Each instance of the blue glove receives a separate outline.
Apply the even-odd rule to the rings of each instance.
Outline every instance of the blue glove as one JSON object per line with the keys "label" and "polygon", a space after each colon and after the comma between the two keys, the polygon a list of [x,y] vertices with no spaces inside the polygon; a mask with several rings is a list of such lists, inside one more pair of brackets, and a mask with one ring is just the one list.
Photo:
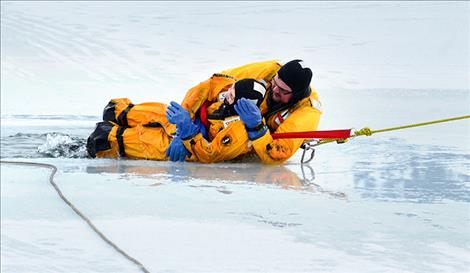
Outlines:
{"label": "blue glove", "polygon": [[170,158],[170,160],[174,162],[178,161],[182,162],[185,161],[186,157],[190,155],[189,151],[186,149],[181,138],[177,135],[176,135],[171,142],[166,152],[166,156]]}
{"label": "blue glove", "polygon": [[183,139],[187,139],[192,137],[199,132],[199,127],[194,124],[191,119],[189,112],[176,102],[171,102],[169,106],[167,107],[166,116],[169,122],[177,125],[178,135]]}
{"label": "blue glove", "polygon": [[207,130],[205,126],[202,122],[201,119],[197,118],[196,118],[194,122],[194,123],[199,129],[199,131],[205,139],[208,139],[208,134]]}
{"label": "blue glove", "polygon": [[168,107],[167,106],[166,115],[167,119],[170,123],[175,124],[178,126],[183,123],[187,122],[188,120],[191,121],[191,118],[189,112],[176,102],[172,101]]}
{"label": "blue glove", "polygon": [[234,107],[237,112],[247,128],[253,128],[257,126],[257,125],[261,123],[262,119],[261,113],[258,107],[251,101],[245,98],[240,98],[237,102]]}
{"label": "blue glove", "polygon": [[267,132],[267,128],[262,122],[262,118],[261,113],[258,107],[251,101],[245,98],[240,98],[237,102],[234,107],[241,119],[244,123],[248,133],[248,137],[252,140],[256,139],[262,136]]}

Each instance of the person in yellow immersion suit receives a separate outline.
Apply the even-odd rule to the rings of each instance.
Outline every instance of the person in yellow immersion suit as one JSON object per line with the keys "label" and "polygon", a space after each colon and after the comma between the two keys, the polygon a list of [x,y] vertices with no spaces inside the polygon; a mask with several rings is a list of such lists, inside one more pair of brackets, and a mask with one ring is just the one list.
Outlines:
{"label": "person in yellow immersion suit", "polygon": [[[211,104],[207,112],[207,120],[203,120],[199,121],[199,117],[195,118],[194,123],[191,118],[189,112],[176,102],[171,102],[167,109],[167,117],[168,121],[177,124],[176,136],[172,142],[180,141],[179,146],[172,146],[168,148],[167,153],[171,160],[176,161],[182,161],[185,159],[206,163],[218,162],[237,158],[252,151],[248,137],[251,132],[245,130],[245,125],[241,120],[236,110],[237,103],[243,100],[252,103],[256,108],[260,105],[266,92],[264,84],[253,79],[245,79],[238,81],[222,94],[223,101]],[[205,124],[208,124],[207,129],[209,129],[208,136],[204,135]],[[185,149],[181,157],[178,149]],[[206,111],[203,106],[199,113]]]}
{"label": "person in yellow immersion suit", "polygon": [[[191,118],[195,117],[199,112],[200,107],[206,103],[216,101],[222,90],[213,88],[221,78],[231,78],[235,80],[242,78],[252,78],[266,82],[267,92],[259,108],[249,101],[241,99],[235,104],[235,108],[244,124],[250,140],[255,152],[263,163],[281,163],[292,157],[306,139],[273,139],[271,133],[313,131],[317,129],[322,112],[317,93],[310,85],[312,77],[312,71],[304,65],[302,60],[293,60],[283,65],[274,60],[248,64],[240,67],[226,70],[216,74],[207,80],[190,89],[181,104],[183,108],[187,109]],[[192,149],[180,138],[176,136],[168,146],[173,155],[170,160],[176,161],[190,155],[187,151]],[[169,119],[170,124],[177,121]],[[191,145],[197,145],[194,140]]]}
{"label": "person in yellow immersion suit", "polygon": [[[98,123],[96,129],[87,140],[87,151],[91,157],[109,157],[113,158],[124,157],[138,159],[167,160],[167,156],[174,161],[196,161],[208,163],[233,159],[242,154],[250,152],[251,148],[248,144],[248,137],[243,124],[237,116],[233,105],[239,98],[247,98],[260,105],[266,90],[263,84],[252,79],[246,79],[235,82],[234,78],[220,77],[215,76],[213,89],[218,91],[220,95],[216,101],[207,104],[198,111],[198,116],[193,122],[190,118],[185,116],[190,123],[187,128],[181,125],[177,128],[166,119],[165,112],[179,105],[174,102],[169,106],[162,103],[151,102],[133,105],[128,98],[112,99],[105,109],[103,115],[103,122]],[[186,158],[187,153],[182,157],[176,157],[171,153],[171,149],[167,149],[170,142],[179,137],[183,138],[194,155]],[[184,118],[173,116],[175,120],[181,122]],[[187,135],[188,127],[191,131],[191,140]],[[198,145],[189,144],[197,141]]]}

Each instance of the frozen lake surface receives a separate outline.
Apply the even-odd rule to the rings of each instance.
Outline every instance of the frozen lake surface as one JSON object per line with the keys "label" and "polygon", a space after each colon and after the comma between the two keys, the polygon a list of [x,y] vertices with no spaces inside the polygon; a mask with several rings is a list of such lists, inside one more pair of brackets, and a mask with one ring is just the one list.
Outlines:
{"label": "frozen lake surface", "polygon": [[[319,94],[324,110],[319,130],[369,127],[376,129],[470,114],[469,65],[469,3],[465,2],[332,2],[254,2],[183,2],[7,2],[1,1],[2,64],[1,77],[1,159],[52,164],[59,168],[54,180],[66,196],[110,239],[152,272],[450,272],[470,272],[470,121],[465,120],[356,138],[345,144],[328,144],[317,148],[314,161],[307,165],[299,164],[301,151],[282,166],[268,166],[250,162],[229,162],[211,165],[130,160],[88,159],[83,146],[110,97],[129,97],[135,102],[181,100],[187,89],[223,69],[260,60],[304,58],[314,70],[313,84]],[[50,170],[29,166],[1,164],[1,272],[141,272],[138,268],[108,246],[62,201],[48,182]]]}
{"label": "frozen lake surface", "polygon": [[[98,117],[62,117],[16,116],[2,119],[2,159],[46,163],[58,166],[56,181],[66,196],[110,238],[118,245],[141,262],[152,272],[467,272],[470,266],[470,224],[469,121],[461,121],[353,139],[347,144],[327,144],[318,148],[313,162],[305,166],[300,165],[300,151],[283,166],[268,166],[257,163],[226,163],[214,164],[176,163],[134,160],[85,159],[83,146]],[[101,241],[59,198],[47,181],[49,171],[38,168],[2,164],[2,271],[7,272],[111,272],[137,272],[137,269]],[[456,91],[447,97],[455,103],[454,114],[465,110],[468,100],[466,93]],[[412,95],[402,95],[413,109],[426,109],[430,101],[412,100]],[[385,125],[397,125],[399,121],[423,121],[426,115],[410,117],[403,114]],[[383,111],[370,118],[371,123],[387,120],[388,111],[385,103]],[[351,92],[351,96],[366,100],[369,93]],[[357,114],[348,118],[352,124],[364,118]],[[383,93],[380,98],[393,100],[393,95]],[[345,105],[353,106],[356,102],[351,98]],[[430,96],[428,92],[422,90],[423,96]]]}

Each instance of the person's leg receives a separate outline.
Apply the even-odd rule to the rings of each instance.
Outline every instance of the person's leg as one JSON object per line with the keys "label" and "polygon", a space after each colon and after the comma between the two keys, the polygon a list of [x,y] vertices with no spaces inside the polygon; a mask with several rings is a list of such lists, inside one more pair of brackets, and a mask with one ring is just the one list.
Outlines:
{"label": "person's leg", "polygon": [[87,143],[87,151],[91,157],[106,158],[115,158],[124,157],[136,159],[167,160],[166,155],[166,151],[172,138],[168,135],[163,127],[147,127],[140,125],[133,127],[120,126],[109,122],[100,122],[93,133],[89,136]]}

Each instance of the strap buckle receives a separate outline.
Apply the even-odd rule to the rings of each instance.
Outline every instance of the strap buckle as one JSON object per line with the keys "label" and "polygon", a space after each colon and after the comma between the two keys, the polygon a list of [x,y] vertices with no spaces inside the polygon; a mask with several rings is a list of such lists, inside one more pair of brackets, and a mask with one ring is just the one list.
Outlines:
{"label": "strap buckle", "polygon": [[[318,142],[315,140],[310,140],[312,141],[304,142],[301,146],[301,147],[303,150],[302,156],[301,159],[301,164],[307,164],[312,161],[315,155],[315,149],[312,147],[314,147],[316,143],[312,144],[311,142]],[[310,158],[308,159],[306,159],[307,150],[308,151],[310,151]]]}

